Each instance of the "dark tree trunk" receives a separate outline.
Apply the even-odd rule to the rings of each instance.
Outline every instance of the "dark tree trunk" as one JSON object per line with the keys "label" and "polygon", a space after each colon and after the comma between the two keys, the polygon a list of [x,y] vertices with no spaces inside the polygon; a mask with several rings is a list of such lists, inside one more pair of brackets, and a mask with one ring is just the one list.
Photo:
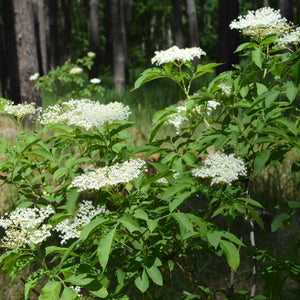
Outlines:
{"label": "dark tree trunk", "polygon": [[20,103],[20,87],[19,82],[18,63],[16,47],[16,39],[14,17],[14,9],[12,1],[3,1],[3,11],[4,35],[5,43],[2,45],[5,45],[4,67],[5,75],[5,86],[7,85],[7,81],[9,77],[9,87],[7,87],[7,94],[8,98],[12,100],[16,103]]}
{"label": "dark tree trunk", "polygon": [[297,9],[296,12],[296,18],[297,24],[300,24],[300,0],[296,0]]}
{"label": "dark tree trunk", "polygon": [[293,22],[293,1],[291,0],[278,0],[278,9],[280,9],[281,15],[287,19],[288,21]]}
{"label": "dark tree trunk", "polygon": [[120,4],[125,0],[110,0],[111,7],[110,5],[111,13],[111,22],[113,54],[113,66],[114,80],[115,88],[117,92],[121,92],[125,88],[128,71],[128,61],[126,32],[127,32],[125,25],[125,14],[124,3]]}
{"label": "dark tree trunk", "polygon": [[54,68],[59,65],[59,55],[58,34],[58,5],[57,0],[47,0],[48,4],[49,12],[49,20],[50,24],[49,29],[49,37],[50,41],[49,46],[49,50],[50,66],[51,70],[52,70],[56,69]]}
{"label": "dark tree trunk", "polygon": [[47,40],[49,35],[47,32],[47,20],[45,0],[40,0],[36,2],[38,6],[37,9],[37,13],[39,28],[39,34],[38,32],[39,38],[39,44],[41,54],[41,58],[42,72],[39,74],[43,75],[47,74],[48,70],[48,63],[47,44]]}
{"label": "dark tree trunk", "polygon": [[258,0],[252,0],[252,10],[257,10],[259,7]]}
{"label": "dark tree trunk", "polygon": [[199,35],[197,19],[197,15],[195,3],[195,0],[188,0],[186,1],[187,5],[187,11],[189,28],[190,44],[191,47],[198,47],[200,46]]}
{"label": "dark tree trunk", "polygon": [[69,0],[62,0],[61,5],[61,42],[63,46],[62,48],[61,46],[60,64],[63,64],[66,60],[70,58],[70,54],[71,36],[71,1]]}
{"label": "dark tree trunk", "polygon": [[105,0],[104,7],[104,14],[105,34],[106,39],[105,50],[105,65],[108,66],[112,66],[113,64],[113,48],[112,35],[111,18],[112,20],[111,13],[110,0]]}
{"label": "dark tree trunk", "polygon": [[126,85],[129,81],[129,63],[128,52],[130,39],[129,30],[131,22],[132,12],[132,1],[134,0],[121,0],[120,3],[121,24],[121,28],[124,51],[125,63],[124,68],[125,66],[125,77]]}
{"label": "dark tree trunk", "polygon": [[99,44],[99,0],[91,0],[89,1],[90,9],[90,41],[89,50],[95,53],[96,55],[95,59],[94,60],[94,64],[90,72],[90,74],[91,78],[96,77],[98,76],[99,60],[100,53]]}
{"label": "dark tree trunk", "polygon": [[37,53],[38,65],[38,73],[41,75],[45,74],[44,73],[43,68],[42,55],[41,50],[40,31],[39,27],[38,8],[38,3],[34,1],[33,4],[33,16],[34,28],[34,32],[36,44]]}
{"label": "dark tree trunk", "polygon": [[37,54],[35,33],[34,29],[33,14],[33,4],[32,0],[14,0],[13,3],[15,20],[14,20],[16,36],[16,43],[18,66],[18,70],[20,89],[20,99],[22,103],[26,102],[31,103],[36,103],[37,105],[41,105],[41,98],[39,92],[34,88],[32,83],[29,79],[30,76],[38,72],[38,61]]}
{"label": "dark tree trunk", "polygon": [[180,0],[173,0],[173,6],[174,26],[174,34],[175,46],[176,44],[179,48],[183,48],[184,46],[184,36],[183,32],[182,13],[182,1]]}
{"label": "dark tree trunk", "polygon": [[0,95],[1,97],[5,97],[6,93],[7,85],[6,87],[8,74],[7,73],[7,67],[8,67],[6,62],[7,54],[7,45],[5,37],[4,14],[4,2],[0,1]]}
{"label": "dark tree trunk", "polygon": [[263,5],[264,7],[268,7],[269,5],[269,0],[263,0]]}
{"label": "dark tree trunk", "polygon": [[220,73],[224,71],[232,69],[232,64],[238,64],[238,55],[234,52],[239,44],[239,34],[237,30],[232,30],[228,27],[231,21],[237,18],[239,14],[239,0],[219,0],[218,18],[219,22],[218,27],[218,33],[217,56],[217,62],[225,63],[217,68],[217,72]]}
{"label": "dark tree trunk", "polygon": [[205,2],[207,1],[203,0],[200,0],[199,3],[200,8],[199,17],[199,29],[201,32],[204,28],[205,23],[204,19],[205,13]]}

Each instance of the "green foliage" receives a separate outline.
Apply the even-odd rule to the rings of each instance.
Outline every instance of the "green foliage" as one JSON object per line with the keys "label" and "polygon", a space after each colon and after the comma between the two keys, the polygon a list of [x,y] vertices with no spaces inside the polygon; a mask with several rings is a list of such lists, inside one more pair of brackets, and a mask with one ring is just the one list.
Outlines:
{"label": "green foliage", "polygon": [[95,53],[89,51],[88,54],[81,58],[77,59],[75,63],[73,63],[68,59],[63,65],[58,67],[54,70],[49,72],[47,75],[40,77],[35,84],[35,88],[40,89],[51,94],[55,94],[56,101],[68,100],[72,98],[88,98],[103,97],[105,89],[98,83],[93,83],[88,81],[88,75],[86,71],[89,71],[93,65],[93,61],[95,57]]}
{"label": "green foliage", "polygon": [[[130,144],[126,131],[132,126],[132,122],[124,121],[107,122],[102,126],[85,130],[78,125],[53,124],[37,129],[32,133],[21,133],[14,144],[10,144],[2,137],[0,151],[4,158],[0,165],[0,183],[16,187],[19,193],[14,205],[19,208],[52,206],[54,214],[44,222],[54,227],[67,220],[75,221],[78,211],[78,205],[86,199],[91,199],[94,206],[106,205],[108,212],[93,217],[89,222],[78,229],[78,235],[60,244],[61,237],[53,229],[47,241],[27,244],[25,248],[6,251],[0,258],[1,269],[13,280],[29,263],[34,270],[26,280],[24,298],[29,300],[29,293],[42,278],[46,282],[40,293],[40,299],[74,299],[81,297],[70,287],[79,286],[85,295],[106,299],[141,298],[141,293],[152,298],[166,295],[167,285],[172,285],[172,299],[213,299],[216,292],[200,271],[212,260],[216,266],[208,265],[216,273],[230,273],[239,272],[240,252],[251,248],[246,237],[245,227],[249,220],[257,223],[263,230],[265,223],[259,212],[264,210],[263,205],[251,196],[253,182],[266,168],[282,162],[290,151],[299,151],[299,111],[293,104],[299,93],[299,86],[291,66],[299,52],[293,54],[269,51],[274,42],[274,37],[260,41],[243,44],[237,50],[248,59],[235,70],[218,75],[207,85],[191,95],[191,84],[206,73],[213,73],[216,63],[195,66],[189,61],[178,60],[143,72],[134,85],[134,91],[154,80],[161,78],[170,79],[181,89],[185,99],[176,106],[168,107],[156,113],[147,144],[137,147]],[[291,258],[283,262],[258,249],[253,249],[251,256],[256,257],[261,265],[258,276],[264,283],[264,295],[257,295],[251,299],[279,299],[284,291],[284,281],[289,277],[299,284],[300,266]],[[112,168],[138,156],[147,160],[148,171],[141,172],[130,180],[96,188],[87,188],[80,192],[70,185],[75,178],[85,173],[92,174],[92,169]],[[86,81],[81,73],[73,75],[69,72],[75,65],[67,62],[61,67],[38,80],[37,87],[56,91],[58,99],[67,99],[72,96],[88,97],[89,88],[82,89]],[[240,174],[230,181],[218,174],[198,175],[195,171],[205,170],[209,164],[199,166],[199,162],[210,153],[218,151],[229,157],[238,156],[245,165],[248,174]],[[297,222],[299,203],[292,200],[277,206],[276,214],[271,225],[271,230],[288,229],[300,236]],[[229,299],[250,299],[249,291],[226,289],[220,283],[219,290]],[[177,128],[176,133],[162,138],[160,134],[163,127],[173,125]],[[76,66],[81,65],[90,68],[92,63],[91,57],[87,56],[77,61]],[[299,158],[293,162],[292,172],[299,173]],[[202,261],[204,266],[196,268],[191,261]],[[187,292],[181,283],[181,279],[191,287]],[[228,175],[234,167],[233,163],[227,169]],[[217,263],[223,264],[222,271],[218,270]],[[295,288],[292,292],[299,295],[299,290]],[[70,84],[70,90],[62,88]]]}

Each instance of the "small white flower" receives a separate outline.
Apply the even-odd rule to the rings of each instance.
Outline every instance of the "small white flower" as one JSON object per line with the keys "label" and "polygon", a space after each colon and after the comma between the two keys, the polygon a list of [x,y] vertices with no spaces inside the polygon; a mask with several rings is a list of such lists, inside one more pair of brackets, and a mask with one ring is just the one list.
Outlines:
{"label": "small white flower", "polygon": [[274,34],[279,34],[283,32],[289,28],[286,18],[282,18],[279,10],[275,10],[269,7],[264,7],[255,11],[250,11],[244,16],[239,16],[237,20],[232,21],[230,25],[229,25],[231,29],[237,29],[245,35],[254,36],[254,37],[263,38],[269,35]]}
{"label": "small white flower", "polygon": [[88,55],[89,57],[93,58],[97,55],[95,54],[97,53],[90,51],[87,53],[87,57]]}
{"label": "small white flower", "polygon": [[181,61],[185,62],[187,61],[191,61],[195,58],[199,58],[202,56],[206,55],[206,54],[202,49],[197,47],[187,48],[181,49],[176,46],[174,46],[166,50],[159,51],[155,51],[155,56],[151,59],[152,64],[161,65],[171,62]]}
{"label": "small white flower", "polygon": [[102,81],[98,78],[94,78],[90,80],[90,83],[94,84],[98,84]]}
{"label": "small white flower", "polygon": [[182,113],[183,112],[187,110],[187,105],[188,101],[184,101],[179,103],[176,107],[177,111],[169,116],[167,120],[167,124],[173,125],[176,129],[176,134],[180,134],[180,132],[185,123],[191,118],[196,115],[201,115],[202,117],[209,116],[214,109],[219,105],[219,103],[215,101],[209,100],[206,104],[198,105],[194,107],[190,113],[183,116]]}
{"label": "small white flower", "polygon": [[5,235],[1,242],[1,246],[11,249],[16,249],[25,248],[30,243],[36,244],[40,243],[45,240],[51,235],[50,231],[53,226],[46,224],[42,224],[50,215],[54,213],[53,208],[49,205],[45,208],[18,208],[14,211],[9,214],[5,214],[5,216],[0,218],[0,226],[5,229]]}
{"label": "small white flower", "polygon": [[8,114],[12,115],[20,119],[29,114],[35,114],[36,110],[36,109],[33,103],[26,103],[14,105],[13,102],[9,102],[9,103],[4,104],[4,111]]}
{"label": "small white flower", "polygon": [[138,177],[139,175],[145,168],[146,162],[140,159],[131,159],[131,160],[120,163],[110,166],[102,167],[76,177],[74,179],[68,188],[74,187],[78,188],[78,191],[90,190],[93,189],[98,190],[103,187],[108,187],[117,185],[127,183]]}
{"label": "small white flower", "polygon": [[292,44],[297,45],[300,41],[300,27],[296,27],[296,28],[286,33],[281,37],[276,40],[276,44],[277,44],[282,47],[286,47],[290,44]]}
{"label": "small white flower", "polygon": [[109,212],[105,206],[100,206],[94,207],[91,201],[84,200],[83,202],[79,204],[77,212],[72,216],[64,220],[54,227],[54,230],[60,232],[61,244],[64,244],[68,240],[74,238],[79,238],[81,233],[81,229],[88,224],[89,224],[92,219],[97,215],[102,214],[106,214]]}
{"label": "small white flower", "polygon": [[84,128],[87,130],[91,129],[93,127],[100,127],[107,123],[111,123],[118,120],[127,120],[131,112],[130,111],[129,106],[126,106],[121,103],[117,102],[112,102],[106,105],[100,104],[99,102],[95,102],[88,99],[82,99],[80,100],[71,100],[67,102],[64,102],[60,105],[50,106],[41,113],[39,120],[42,125],[53,124],[58,124],[60,123],[69,125],[73,125]]}
{"label": "small white flower", "polygon": [[30,82],[31,81],[35,81],[39,78],[40,74],[38,73],[36,73],[32,75],[29,77]]}
{"label": "small white flower", "polygon": [[83,69],[79,67],[75,67],[70,70],[70,74],[74,75],[79,74],[83,72]]}
{"label": "small white flower", "polygon": [[229,86],[223,83],[222,83],[217,86],[221,89],[221,93],[226,95],[228,97],[232,95],[233,94],[232,92],[232,88]]}
{"label": "small white flower", "polygon": [[230,185],[233,181],[238,180],[239,176],[247,176],[247,170],[245,166],[243,161],[239,158],[235,158],[233,154],[227,155],[223,153],[219,154],[217,153],[215,154],[209,154],[204,163],[205,165],[204,167],[197,169],[193,169],[192,172],[193,176],[203,178],[212,178],[211,185],[221,183],[226,183]]}
{"label": "small white flower", "polygon": [[82,297],[81,292],[81,287],[79,286],[70,286],[71,289],[76,293],[78,297]]}

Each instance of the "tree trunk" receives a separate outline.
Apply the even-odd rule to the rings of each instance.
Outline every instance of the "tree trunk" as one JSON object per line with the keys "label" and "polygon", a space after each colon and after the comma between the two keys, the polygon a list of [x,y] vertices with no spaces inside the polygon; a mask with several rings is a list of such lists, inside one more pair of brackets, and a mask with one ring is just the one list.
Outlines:
{"label": "tree trunk", "polygon": [[111,10],[111,6],[110,1],[112,0],[105,0],[104,7],[104,14],[105,34],[106,39],[105,48],[105,66],[112,66],[113,64],[113,49],[112,32],[111,21],[112,23]]}
{"label": "tree trunk", "polygon": [[0,95],[1,97],[5,97],[6,91],[6,83],[8,74],[7,73],[6,55],[7,53],[6,49],[7,49],[5,36],[4,15],[4,2],[0,1],[0,51]]}
{"label": "tree trunk", "polygon": [[43,70],[42,55],[41,51],[40,32],[39,26],[38,9],[38,2],[37,2],[34,0],[33,1],[33,17],[34,29],[34,33],[36,45],[38,62],[38,73],[41,75],[43,75]]}
{"label": "tree trunk", "polygon": [[7,91],[7,97],[16,103],[20,103],[20,87],[19,83],[18,62],[16,46],[16,38],[14,16],[14,9],[12,1],[2,1],[3,6],[4,36],[5,41],[4,45],[6,46],[5,51],[4,61],[5,67],[4,65],[5,75],[5,86],[7,83],[8,78],[9,80],[9,88]]}
{"label": "tree trunk", "polygon": [[43,75],[47,74],[48,70],[47,57],[48,59],[47,50],[47,35],[46,26],[47,28],[46,21],[45,4],[45,0],[39,0],[38,2],[37,0],[38,9],[37,13],[38,17],[39,30],[39,34],[40,48],[41,56],[42,72],[39,74]]}
{"label": "tree trunk", "polygon": [[199,3],[200,8],[199,17],[199,28],[200,32],[203,31],[205,23],[205,17],[204,19],[205,13],[205,4],[206,0],[200,0]]}
{"label": "tree trunk", "polygon": [[58,34],[58,7],[57,0],[47,0],[48,4],[49,12],[49,20],[50,24],[49,31],[50,29],[49,36],[50,41],[49,46],[49,52],[50,66],[51,70],[54,70],[59,64],[59,55]]}
{"label": "tree trunk", "polygon": [[175,46],[176,44],[179,48],[183,48],[184,46],[184,36],[183,32],[182,13],[182,4],[181,0],[173,0],[173,6],[174,26],[174,32]]}
{"label": "tree trunk", "polygon": [[300,0],[296,0],[297,9],[296,12],[296,18],[297,24],[300,24]]}
{"label": "tree trunk", "polygon": [[217,62],[225,63],[217,68],[217,72],[220,73],[224,71],[232,69],[232,64],[238,64],[238,55],[234,52],[239,44],[239,34],[237,30],[232,30],[228,27],[231,21],[237,18],[239,14],[239,0],[219,0],[218,18],[219,22],[218,27],[218,34],[217,57]]}
{"label": "tree trunk", "polygon": [[38,72],[38,62],[36,44],[36,40],[34,28],[33,17],[33,2],[30,0],[14,0],[13,2],[15,21],[16,43],[18,66],[18,70],[20,89],[20,99],[22,103],[26,102],[31,103],[36,103],[37,105],[41,105],[41,98],[39,92],[34,88],[32,83],[29,79],[30,76]]}
{"label": "tree trunk", "polygon": [[113,66],[114,80],[115,88],[117,92],[121,92],[125,88],[126,82],[126,76],[128,64],[127,45],[126,34],[124,8],[121,4],[121,0],[110,0],[111,25],[112,40],[113,52]]}
{"label": "tree trunk", "polygon": [[91,78],[96,77],[98,76],[99,58],[100,53],[99,44],[99,0],[89,0],[90,10],[90,41],[89,50],[95,53],[96,55],[95,59],[94,60],[94,64],[90,72],[90,74]]}
{"label": "tree trunk", "polygon": [[259,8],[258,1],[259,0],[252,0],[252,10],[257,10]]}
{"label": "tree trunk", "polygon": [[197,20],[197,14],[196,10],[195,1],[193,0],[188,0],[186,1],[187,5],[187,9],[188,19],[189,28],[190,44],[191,47],[199,47],[200,45],[199,38],[199,34]]}
{"label": "tree trunk", "polygon": [[69,0],[62,0],[61,5],[61,33],[61,37],[60,39],[63,46],[62,48],[62,52],[60,56],[60,64],[62,65],[66,60],[70,58],[70,54],[71,36],[71,1]]}
{"label": "tree trunk", "polygon": [[268,7],[269,5],[269,0],[263,0],[263,5],[264,7]]}
{"label": "tree trunk", "polygon": [[129,30],[131,22],[132,14],[132,1],[134,0],[121,0],[120,3],[121,24],[121,28],[124,51],[125,61],[125,66],[124,64],[125,70],[125,79],[126,85],[129,81],[129,62],[128,53],[130,36],[129,34]]}
{"label": "tree trunk", "polygon": [[287,19],[288,21],[293,22],[293,1],[291,0],[278,0],[278,9],[280,9],[281,15]]}

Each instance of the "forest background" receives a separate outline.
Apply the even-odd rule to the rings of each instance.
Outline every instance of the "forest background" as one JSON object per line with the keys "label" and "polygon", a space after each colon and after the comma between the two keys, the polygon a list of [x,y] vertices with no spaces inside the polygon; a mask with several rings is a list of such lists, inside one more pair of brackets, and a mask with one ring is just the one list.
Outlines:
{"label": "forest background", "polygon": [[299,24],[300,16],[300,0],[254,0],[250,1],[240,0],[189,0],[185,1],[179,0],[144,0],[140,1],[128,0],[60,0],[13,0],[0,2],[0,95],[17,103],[24,102],[34,102],[41,105],[41,96],[29,79],[31,75],[38,73],[42,76],[59,66],[69,59],[73,61],[91,51],[96,53],[95,63],[89,74],[91,78],[100,76],[106,88],[114,88],[118,92],[129,89],[142,69],[150,65],[150,59],[155,51],[165,49],[173,45],[184,47],[200,47],[206,51],[208,60],[226,63],[218,68],[218,72],[230,69],[232,64],[238,63],[238,55],[233,53],[240,41],[240,37],[237,31],[229,29],[229,23],[240,14],[244,14],[249,10],[267,6],[280,9],[282,14],[289,21]]}
{"label": "forest background", "polygon": [[[248,40],[236,31],[228,29],[230,22],[250,10],[268,6],[281,10],[283,16],[296,24],[300,24],[300,0],[249,1],[241,0],[173,0],[146,0],[87,0],[83,1],[73,0],[13,0],[0,2],[0,97],[10,99],[16,103],[32,102],[45,107],[58,101],[54,93],[36,89],[30,77],[37,73],[42,76],[64,64],[68,60],[75,62],[85,56],[89,51],[96,53],[95,62],[88,75],[89,79],[99,78],[105,90],[95,94],[93,99],[105,104],[115,99],[131,106],[139,129],[133,135],[133,139],[141,139],[146,142],[147,128],[150,124],[154,112],[178,101],[178,90],[166,82],[153,82],[134,92],[130,92],[139,74],[146,68],[151,66],[151,58],[156,50],[166,49],[173,45],[181,47],[200,47],[208,53],[204,60],[210,62],[220,62],[225,63],[217,68],[216,73],[231,69],[233,64],[239,64],[239,58],[234,51],[240,43]],[[299,199],[299,183],[287,171],[274,167],[269,173],[263,172],[256,182],[254,198],[270,211],[279,202]],[[283,258],[287,250],[285,242],[294,238],[286,233],[272,233],[267,236],[271,239],[265,239],[265,232],[259,231],[258,240],[262,243],[274,242]],[[216,74],[209,74],[205,82],[199,82],[200,86],[206,84]],[[265,226],[270,226],[272,220],[267,220],[270,215],[266,215]],[[298,97],[294,104],[299,107]],[[294,287],[294,281],[288,287]]]}

